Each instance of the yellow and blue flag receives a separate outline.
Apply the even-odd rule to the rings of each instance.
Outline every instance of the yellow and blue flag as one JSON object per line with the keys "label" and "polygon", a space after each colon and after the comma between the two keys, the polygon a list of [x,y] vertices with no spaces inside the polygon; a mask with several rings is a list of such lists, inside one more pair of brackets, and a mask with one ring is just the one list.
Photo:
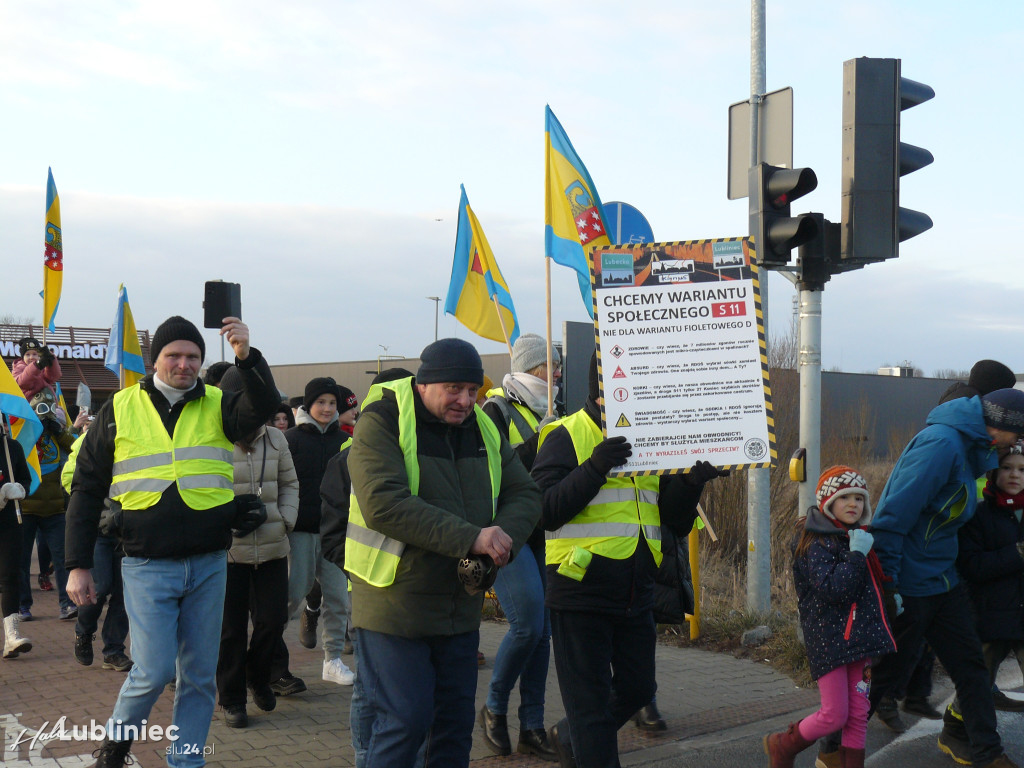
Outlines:
{"label": "yellow and blue flag", "polygon": [[146,375],[145,366],[136,328],[128,299],[126,287],[121,283],[119,290],[118,304],[108,343],[103,365],[121,378],[123,373],[122,387],[126,388],[134,385]]}
{"label": "yellow and blue flag", "polygon": [[44,431],[40,420],[24,396],[21,389],[3,360],[0,358],[0,412],[9,425],[11,437],[21,445],[31,474],[31,486],[25,491],[30,495],[38,488],[41,475],[40,464],[35,444]]}
{"label": "yellow and blue flag", "polygon": [[50,332],[55,331],[55,319],[62,292],[63,256],[60,208],[59,198],[52,174],[52,170],[48,169],[44,254],[44,286],[43,295],[44,303],[43,324]]}
{"label": "yellow and blue flag", "polygon": [[572,268],[577,272],[582,297],[590,316],[594,316],[590,279],[589,254],[594,247],[611,244],[604,218],[603,207],[594,183],[554,113],[546,106],[545,255],[559,264]]}
{"label": "yellow and blue flag", "polygon": [[[464,187],[460,185],[461,193],[456,244],[451,279],[445,306],[445,313],[452,315],[470,330],[482,337],[501,342],[506,341],[510,346],[518,338],[520,330],[512,298],[480,224],[470,207]],[[495,305],[495,297],[500,308]]]}

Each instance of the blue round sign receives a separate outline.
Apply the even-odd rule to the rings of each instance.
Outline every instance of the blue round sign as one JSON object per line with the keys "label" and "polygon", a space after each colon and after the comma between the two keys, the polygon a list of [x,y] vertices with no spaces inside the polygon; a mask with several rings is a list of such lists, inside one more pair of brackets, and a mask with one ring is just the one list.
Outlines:
{"label": "blue round sign", "polygon": [[653,242],[653,231],[648,221],[638,209],[631,205],[621,202],[611,202],[603,204],[603,211],[612,243],[618,245],[634,243],[648,243]]}

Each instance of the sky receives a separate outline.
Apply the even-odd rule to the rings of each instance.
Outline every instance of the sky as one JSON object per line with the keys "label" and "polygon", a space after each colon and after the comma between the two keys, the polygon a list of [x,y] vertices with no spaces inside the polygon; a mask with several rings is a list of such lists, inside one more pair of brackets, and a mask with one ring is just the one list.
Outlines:
{"label": "sky", "polygon": [[[480,339],[444,313],[462,183],[508,283],[523,331],[544,332],[544,107],[551,105],[606,201],[627,201],[645,214],[658,241],[743,236],[747,229],[747,201],[726,198],[728,106],[750,96],[750,2],[697,0],[463,2],[459,0],[316,0],[47,1],[0,0],[0,314],[41,321],[42,260],[47,168],[51,167],[61,198],[65,272],[57,325],[109,327],[120,283],[125,282],[138,328],[151,330],[172,313],[202,321],[203,281],[223,279],[242,283],[243,318],[271,364],[373,359],[381,354],[414,356],[434,338],[435,296],[442,297],[438,334],[471,339],[482,352],[500,352],[504,345]],[[766,0],[767,90],[794,88],[794,162],[815,169],[819,188],[793,206],[839,222],[843,61],[861,56],[902,58],[903,76],[931,85],[937,98],[903,113],[902,140],[930,149],[936,163],[902,180],[901,205],[930,214],[935,228],[903,244],[898,259],[835,277],[823,293],[822,366],[856,373],[908,362],[929,374],[990,356],[1024,372],[1021,310],[1024,270],[1010,244],[1018,238],[1020,186],[1011,180],[1024,109],[1010,88],[1020,77],[1024,7],[1010,2]],[[588,321],[572,270],[552,264],[552,316],[556,340],[563,321]],[[794,288],[775,273],[768,280],[769,336],[787,332],[793,313]],[[208,348],[217,355],[216,333],[208,331]]]}

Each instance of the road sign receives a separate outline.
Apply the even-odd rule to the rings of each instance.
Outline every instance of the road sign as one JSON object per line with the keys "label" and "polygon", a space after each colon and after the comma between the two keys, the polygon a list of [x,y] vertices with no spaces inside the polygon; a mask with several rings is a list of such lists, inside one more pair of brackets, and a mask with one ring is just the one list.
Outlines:
{"label": "road sign", "polygon": [[[759,161],[773,166],[793,168],[793,88],[785,88],[766,94],[763,98],[760,114],[759,145]],[[748,100],[729,105],[728,187],[727,196],[730,200],[748,197],[748,173],[750,166],[750,104]]]}
{"label": "road sign", "polygon": [[603,210],[609,230],[609,235],[613,244],[648,243],[653,241],[653,232],[650,224],[640,211],[632,205],[621,202],[613,201],[603,205]]}

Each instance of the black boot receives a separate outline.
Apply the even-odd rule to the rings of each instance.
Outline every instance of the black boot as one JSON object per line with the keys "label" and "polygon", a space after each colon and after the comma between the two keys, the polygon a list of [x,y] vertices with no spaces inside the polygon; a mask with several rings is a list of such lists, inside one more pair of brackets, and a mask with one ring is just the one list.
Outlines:
{"label": "black boot", "polygon": [[666,723],[657,708],[653,701],[636,712],[632,718],[634,723],[637,728],[643,731],[654,732],[663,731],[667,729]]}
{"label": "black boot", "polygon": [[572,748],[567,719],[563,719],[551,727],[548,731],[548,742],[553,749],[556,755],[561,768],[577,768],[577,766]]}
{"label": "black boot", "polygon": [[542,729],[523,729],[520,733],[517,752],[523,754],[533,754],[544,760],[554,762],[559,760],[558,756],[549,742],[546,731]]}
{"label": "black boot", "polygon": [[92,768],[121,768],[126,765],[131,765],[136,762],[129,754],[132,743],[132,740],[117,742],[106,739],[98,749],[93,752],[93,756],[99,758]]}
{"label": "black boot", "polygon": [[511,754],[511,744],[507,726],[507,716],[492,713],[485,704],[480,711],[480,723],[484,732],[484,741],[490,751],[499,756],[507,756]]}

